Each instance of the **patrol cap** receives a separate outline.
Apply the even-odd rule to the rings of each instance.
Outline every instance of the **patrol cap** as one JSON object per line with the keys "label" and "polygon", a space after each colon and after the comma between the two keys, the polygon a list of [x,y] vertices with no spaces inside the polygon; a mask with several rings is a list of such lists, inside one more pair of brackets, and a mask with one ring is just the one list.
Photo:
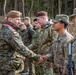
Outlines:
{"label": "patrol cap", "polygon": [[71,18],[75,16],[76,16],[76,8],[74,8],[73,13],[73,14],[69,16]]}
{"label": "patrol cap", "polygon": [[12,10],[11,11],[7,13],[6,17],[9,18],[9,17],[12,18],[21,17],[22,15],[22,13],[20,11]]}
{"label": "patrol cap", "polygon": [[53,22],[57,22],[62,21],[68,23],[69,23],[69,17],[67,15],[63,14],[58,14],[60,15],[56,15],[55,20],[54,18]]}

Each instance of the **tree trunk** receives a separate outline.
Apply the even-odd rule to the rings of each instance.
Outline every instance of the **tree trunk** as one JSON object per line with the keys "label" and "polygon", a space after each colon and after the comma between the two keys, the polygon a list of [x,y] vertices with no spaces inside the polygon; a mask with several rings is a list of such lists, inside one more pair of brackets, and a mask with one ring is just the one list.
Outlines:
{"label": "tree trunk", "polygon": [[65,0],[65,14],[67,14],[67,0]]}
{"label": "tree trunk", "polygon": [[25,17],[25,12],[24,8],[25,4],[24,6],[24,0],[22,0],[23,8],[22,6],[23,12],[23,17]]}
{"label": "tree trunk", "polygon": [[76,0],[74,0],[73,4],[74,2],[74,8],[76,8]]}
{"label": "tree trunk", "polygon": [[15,0],[15,2],[14,9],[17,10],[17,0]]}
{"label": "tree trunk", "polygon": [[51,11],[52,14],[52,19],[54,16],[54,10],[53,12],[54,8],[54,0],[51,0],[51,6],[52,10],[51,8],[52,12]]}
{"label": "tree trunk", "polygon": [[4,8],[3,6],[4,13],[4,17],[6,17],[6,8],[7,0],[5,0],[4,3]]}
{"label": "tree trunk", "polygon": [[33,0],[31,0],[31,5],[28,15],[28,16],[32,17],[31,16],[33,5]]}
{"label": "tree trunk", "polygon": [[61,11],[61,0],[58,0],[58,10],[59,8],[58,12],[60,15]]}

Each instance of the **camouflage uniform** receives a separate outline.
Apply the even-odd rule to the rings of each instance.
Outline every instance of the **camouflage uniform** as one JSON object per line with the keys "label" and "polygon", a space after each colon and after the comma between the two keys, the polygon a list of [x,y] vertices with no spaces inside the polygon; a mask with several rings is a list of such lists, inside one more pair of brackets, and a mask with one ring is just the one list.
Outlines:
{"label": "camouflage uniform", "polygon": [[[73,52],[72,56],[73,54],[73,57],[72,57],[75,64],[75,74],[76,72],[76,41],[74,41],[72,46],[73,50],[72,48]],[[70,32],[75,38],[76,34],[76,25],[72,24],[70,24],[68,28],[68,32]]]}
{"label": "camouflage uniform", "polygon": [[[53,29],[52,30],[52,25],[50,25],[49,21],[43,28],[42,26],[41,33],[38,39],[39,41],[38,52],[39,54],[44,55],[47,53],[49,53],[50,47],[52,42],[55,37],[55,33]],[[39,66],[41,70],[41,71],[40,75],[53,75],[52,67],[49,66],[49,61],[45,61],[44,63]]]}
{"label": "camouflage uniform", "polygon": [[[49,24],[51,23],[47,23],[44,27],[41,28],[39,35],[37,35],[38,37],[35,42],[32,48],[34,48],[35,52],[41,54],[42,55],[46,55],[44,54],[49,53],[50,46],[53,39],[54,33],[53,28],[52,30],[52,25]],[[36,75],[52,75],[51,67],[49,67],[49,62],[47,61],[39,65],[36,65],[37,69],[36,67]]]}
{"label": "camouflage uniform", "polygon": [[38,40],[41,30],[41,28],[37,29],[36,28],[35,34],[33,36],[32,40],[32,44],[29,45],[28,48],[33,49],[34,52],[37,53],[38,53],[38,49],[37,51],[38,47],[38,41],[40,40]]}
{"label": "camouflage uniform", "polygon": [[3,26],[0,31],[0,75],[16,75],[15,71],[16,73],[16,69],[17,71],[19,69],[21,64],[22,64],[22,60],[19,59],[21,58],[17,58],[17,55],[20,54],[28,58],[34,59],[35,60],[39,60],[39,56],[31,51],[25,46],[24,45],[18,32],[17,33],[17,29],[15,25],[7,21],[4,25],[3,23]]}
{"label": "camouflage uniform", "polygon": [[[62,75],[63,74],[63,75],[66,75],[67,74],[68,75],[68,71],[67,71],[67,63],[68,63],[68,44],[67,44],[71,39],[73,39],[73,36],[67,32],[67,30],[64,30],[64,32],[61,35],[58,35],[58,37],[56,39],[55,38],[51,47],[51,53],[50,54],[47,54],[48,57],[49,57],[49,60],[51,56],[53,56],[52,58],[53,58],[50,62],[54,62],[54,72],[56,75]],[[65,74],[63,74],[64,72]],[[54,60],[53,60],[54,59]]]}
{"label": "camouflage uniform", "polygon": [[[41,28],[37,29],[36,28],[35,34],[33,36],[32,40],[32,44],[31,44],[27,47],[33,50],[33,52],[38,53],[38,49],[37,51],[38,47],[37,49],[38,45],[37,42],[38,44],[38,38],[40,34]],[[32,68],[33,72],[32,70],[32,75],[38,75],[34,72],[39,72],[38,69],[37,65],[38,65],[36,62],[32,61]]]}
{"label": "camouflage uniform", "polygon": [[[19,31],[20,34],[22,38],[22,40],[25,46],[27,46],[31,44],[33,35],[34,35],[35,31],[33,30],[33,26],[30,24],[25,26],[27,27],[27,28],[21,31]],[[24,62],[25,64],[26,69],[25,67],[24,72],[27,71],[29,71],[29,74],[32,74],[32,65],[31,67],[32,63],[31,64],[32,60],[26,59],[26,61]]]}
{"label": "camouflage uniform", "polygon": [[[72,18],[74,23],[72,24],[69,25],[68,30],[72,35],[73,33],[73,36],[76,36],[76,12],[76,8],[73,9],[73,14],[70,15],[70,19],[72,20]],[[73,58],[75,65],[75,75],[76,73],[76,39],[73,43],[73,45],[72,49],[73,47],[72,51],[73,49],[73,53],[72,56],[73,54]],[[74,22],[74,21],[75,21],[75,22]]]}
{"label": "camouflage uniform", "polygon": [[23,42],[25,45],[26,46],[30,45],[32,40],[32,38],[35,32],[33,29],[32,25],[27,25],[26,24],[27,28],[21,31],[19,31],[20,35],[21,35]]}

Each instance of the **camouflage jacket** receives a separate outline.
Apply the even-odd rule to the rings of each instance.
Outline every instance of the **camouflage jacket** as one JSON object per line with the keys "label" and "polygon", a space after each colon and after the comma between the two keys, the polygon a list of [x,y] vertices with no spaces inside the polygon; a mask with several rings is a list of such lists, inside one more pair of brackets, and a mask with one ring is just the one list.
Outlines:
{"label": "camouflage jacket", "polygon": [[43,27],[41,28],[41,32],[38,39],[39,41],[38,40],[39,44],[38,49],[38,53],[43,54],[41,55],[48,53],[49,53],[50,47],[52,42],[55,37],[55,31],[53,29],[51,24],[49,23],[48,23]]}
{"label": "camouflage jacket", "polygon": [[21,35],[22,39],[22,40],[25,45],[26,46],[30,45],[32,41],[32,38],[35,32],[33,29],[32,25],[27,25],[27,28],[21,31],[20,29],[19,34]]}
{"label": "camouflage jacket", "polygon": [[[15,69],[15,67],[17,64],[18,62],[19,64],[19,62],[16,56],[17,56],[17,52],[18,53],[28,58],[34,59],[35,60],[39,60],[39,56],[38,55],[34,53],[30,50],[24,45],[18,32],[17,33],[17,29],[15,25],[9,22],[7,22],[4,24],[3,25],[0,31],[0,69],[11,70],[11,69]],[[14,64],[13,66],[14,62],[13,64],[14,60],[16,60],[15,63],[15,65]]]}
{"label": "camouflage jacket", "polygon": [[[70,32],[75,38],[76,36],[76,25],[71,23],[70,23],[68,27],[68,32]],[[76,68],[76,40],[75,40],[72,45],[72,57],[75,64],[75,70]]]}
{"label": "camouflage jacket", "polygon": [[51,53],[46,55],[50,58],[52,55],[53,57],[54,58],[50,61],[53,61],[55,66],[55,67],[59,68],[60,67],[65,69],[63,70],[67,70],[65,68],[67,67],[68,57],[68,42],[73,39],[73,36],[66,31],[68,30],[64,30],[64,32],[60,35],[58,35],[58,37],[54,39],[53,43],[51,47]]}
{"label": "camouflage jacket", "polygon": [[43,55],[44,54],[48,53],[50,48],[51,43],[54,37],[54,30],[52,29],[52,25],[49,24],[51,23],[47,23],[44,27],[42,27],[38,35],[36,36],[38,36],[36,40],[36,42],[33,47],[38,50],[36,52]]}
{"label": "camouflage jacket", "polygon": [[70,33],[74,36],[76,36],[76,25],[71,23],[70,23],[67,29],[69,33]]}
{"label": "camouflage jacket", "polygon": [[31,49],[36,53],[38,53],[38,49],[37,51],[38,47],[38,41],[40,40],[38,40],[41,30],[41,28],[37,29],[36,29],[35,33],[32,38],[32,43],[27,47]]}

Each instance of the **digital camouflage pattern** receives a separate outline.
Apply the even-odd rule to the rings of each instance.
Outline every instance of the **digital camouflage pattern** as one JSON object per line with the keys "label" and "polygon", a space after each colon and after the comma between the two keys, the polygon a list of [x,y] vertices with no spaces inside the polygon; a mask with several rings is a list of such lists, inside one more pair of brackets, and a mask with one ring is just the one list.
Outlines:
{"label": "digital camouflage pattern", "polygon": [[19,32],[22,38],[22,40],[25,45],[26,46],[30,45],[32,41],[32,38],[35,32],[33,29],[33,26],[31,25],[26,25],[26,29],[22,30],[23,31],[20,30]]}
{"label": "digital camouflage pattern", "polygon": [[75,38],[76,34],[76,25],[72,23],[70,23],[67,29],[69,33],[73,35]]}
{"label": "digital camouflage pattern", "polygon": [[[49,62],[53,62],[54,64],[54,71],[56,75],[62,75],[63,74],[63,75],[67,74],[68,75],[67,67],[68,59],[68,44],[67,44],[72,38],[73,40],[73,36],[66,31],[68,30],[64,30],[64,32],[60,35],[58,35],[58,37],[54,39],[53,43],[51,47],[51,53],[46,55],[49,57],[53,56],[53,59]],[[66,73],[64,74],[62,73]]]}
{"label": "digital camouflage pattern", "polygon": [[36,28],[35,34],[33,36],[32,40],[32,44],[29,45],[28,48],[31,49],[36,53],[38,53],[38,44],[39,46],[38,41],[40,40],[38,40],[41,30],[41,28],[37,29]]}
{"label": "digital camouflage pattern", "polygon": [[[36,29],[35,33],[32,38],[32,44],[29,45],[28,48],[33,50],[33,52],[38,53],[38,47],[37,49],[38,45],[39,44],[37,44],[39,40],[38,39],[38,38],[40,34],[41,28],[37,29]],[[32,61],[32,74],[30,75],[37,75],[38,72],[40,72],[40,69],[38,69],[38,64],[36,62]]]}
{"label": "digital camouflage pattern", "polygon": [[[3,71],[4,72],[5,71],[9,73],[7,75],[9,75],[10,72],[16,73],[15,72],[20,66],[22,62],[22,59],[20,62],[20,58],[17,58],[17,55],[20,54],[28,58],[34,59],[35,60],[39,60],[39,56],[38,55],[34,53],[25,46],[24,45],[18,32],[16,31],[17,29],[15,25],[9,22],[7,22],[4,24],[3,25],[0,31],[0,71],[1,72],[0,75],[3,75],[3,73],[1,71]],[[13,75],[15,75],[14,73]],[[7,74],[4,74],[5,75]]]}
{"label": "digital camouflage pattern", "polygon": [[[39,40],[38,43],[39,41],[38,52],[39,54],[44,55],[50,52],[50,47],[52,42],[55,37],[55,32],[52,27],[52,25],[48,22],[45,26],[41,28],[41,32],[38,39]],[[41,70],[41,71],[40,75],[53,75],[52,67],[49,66],[49,62],[47,61],[46,61],[39,66]]]}
{"label": "digital camouflage pattern", "polygon": [[75,69],[75,75],[76,73],[76,39],[72,44],[72,58],[74,62],[74,63],[75,67],[74,65]]}
{"label": "digital camouflage pattern", "polygon": [[[70,32],[75,38],[76,36],[76,25],[71,23],[70,23],[68,27],[68,32]],[[75,64],[75,74],[76,72],[76,39],[73,43],[72,47],[73,46],[72,48],[73,52],[72,54],[74,56],[72,57]]]}
{"label": "digital camouflage pattern", "polygon": [[[49,53],[51,43],[54,38],[54,32],[52,28],[52,25],[49,23],[48,23],[43,27],[42,27],[37,36],[38,37],[34,37],[37,38],[34,40],[36,40],[33,45],[33,46],[30,47],[37,53],[41,54],[42,55],[46,55],[44,54]],[[50,66],[49,68],[49,62],[45,61],[47,62],[45,62],[40,65],[35,65],[36,67],[36,75],[52,75],[51,68]]]}
{"label": "digital camouflage pattern", "polygon": [[[75,66],[75,75],[76,73],[76,40],[75,40],[72,45],[72,53],[73,51],[72,56]],[[76,36],[76,23],[72,23],[71,25],[71,22],[68,28],[68,30],[75,38]],[[76,18],[76,8],[73,9],[73,14],[72,14],[69,16],[71,20],[74,19],[72,22],[76,21],[75,16]]]}
{"label": "digital camouflage pattern", "polygon": [[[31,44],[33,35],[34,35],[35,31],[33,30],[33,26],[31,24],[27,24],[29,25],[26,25],[26,29],[25,29],[21,31],[19,31],[20,34],[22,38],[22,40],[25,46],[27,46]],[[32,62],[31,64],[32,60],[26,59],[27,60],[23,63],[25,63],[25,66],[24,73],[26,69],[26,71],[29,71],[29,74],[32,74]]]}

